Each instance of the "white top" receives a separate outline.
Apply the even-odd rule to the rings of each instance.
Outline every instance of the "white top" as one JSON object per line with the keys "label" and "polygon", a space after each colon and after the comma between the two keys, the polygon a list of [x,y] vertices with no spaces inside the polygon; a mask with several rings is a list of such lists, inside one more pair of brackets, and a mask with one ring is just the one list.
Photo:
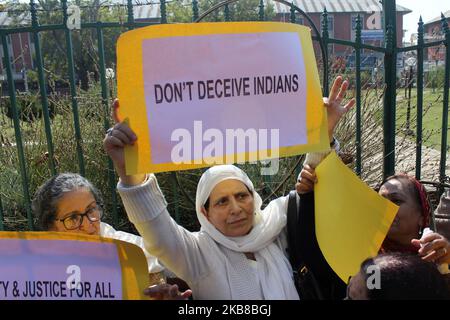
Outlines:
{"label": "white top", "polygon": [[258,273],[258,262],[250,259],[248,259],[250,265],[253,270],[253,276],[256,284],[258,285],[262,299],[264,299],[264,296],[261,283],[261,280]]}
{"label": "white top", "polygon": [[100,236],[107,238],[110,238],[123,241],[134,244],[141,248],[146,256],[148,267],[149,273],[155,273],[163,271],[164,267],[158,262],[157,258],[153,256],[148,253],[144,246],[144,242],[142,237],[129,233],[115,230],[112,226],[106,223],[102,222],[100,224]]}
{"label": "white top", "polygon": [[[280,252],[280,259],[266,263],[259,252],[254,252],[256,260],[256,274],[265,274],[269,278],[277,279],[285,285],[281,289],[266,290],[269,296],[264,298],[262,287],[263,282],[267,285],[267,278],[255,278],[255,269],[252,265],[253,261],[247,259],[244,253],[229,249],[215,241],[205,232],[190,232],[177,224],[171,217],[166,208],[167,204],[153,174],[142,184],[132,187],[125,187],[119,183],[118,190],[130,220],[145,240],[146,249],[159,259],[164,265],[186,281],[192,290],[195,299],[221,299],[225,300],[272,299],[299,299],[292,277],[292,270],[288,268],[277,270],[270,263],[277,265],[290,265],[286,256],[286,228],[282,230],[269,247],[267,254],[278,254],[274,251]],[[282,197],[272,201],[264,210],[270,209],[279,213],[282,219],[286,217],[288,197]],[[267,272],[269,267],[273,271]]]}

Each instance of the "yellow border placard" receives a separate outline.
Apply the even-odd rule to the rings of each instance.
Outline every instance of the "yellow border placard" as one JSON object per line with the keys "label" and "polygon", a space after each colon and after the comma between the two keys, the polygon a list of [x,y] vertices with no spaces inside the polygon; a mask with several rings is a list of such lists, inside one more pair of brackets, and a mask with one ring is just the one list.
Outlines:
{"label": "yellow border placard", "polygon": [[105,243],[113,243],[116,245],[122,271],[122,300],[148,300],[143,293],[144,289],[148,287],[149,281],[147,261],[141,248],[133,244],[119,240],[90,235],[64,232],[0,232],[0,239],[46,240],[55,240],[62,241],[66,240],[90,242]]}
{"label": "yellow border placard", "polygon": [[[278,32],[284,32],[297,33],[301,44],[305,62],[305,67],[307,91],[306,104],[307,144],[279,148],[279,157],[286,157],[309,152],[329,150],[329,140],[327,130],[327,119],[324,110],[321,89],[313,47],[310,28],[295,24],[275,22],[227,22],[225,23],[201,23],[156,25],[129,31],[121,35],[117,43],[117,54],[118,66],[117,70],[118,96],[120,103],[119,116],[121,120],[125,120],[140,139],[132,146],[127,146],[125,150],[126,170],[127,174],[195,169],[208,166],[212,159],[204,159],[204,164],[179,164],[169,163],[151,164],[151,144],[148,129],[144,88],[142,44],[144,39],[151,39],[168,37],[192,36],[218,34],[232,34]],[[239,158],[250,159],[255,154],[247,153],[235,156]],[[221,163],[225,157],[221,157],[215,159]],[[270,149],[267,154],[273,154]]]}

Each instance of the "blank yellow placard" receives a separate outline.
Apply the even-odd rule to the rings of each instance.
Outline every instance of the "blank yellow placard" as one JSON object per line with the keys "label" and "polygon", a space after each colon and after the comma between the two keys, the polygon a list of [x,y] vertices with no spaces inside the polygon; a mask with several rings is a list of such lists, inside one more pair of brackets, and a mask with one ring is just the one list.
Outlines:
{"label": "blank yellow placard", "polygon": [[344,165],[334,151],[316,168],[318,182],[314,187],[315,197],[315,218],[316,234],[319,246],[327,262],[341,279],[347,283],[349,277],[354,275],[359,271],[360,265],[366,258],[376,256],[398,210],[398,206],[381,196],[365,184],[354,172]]}

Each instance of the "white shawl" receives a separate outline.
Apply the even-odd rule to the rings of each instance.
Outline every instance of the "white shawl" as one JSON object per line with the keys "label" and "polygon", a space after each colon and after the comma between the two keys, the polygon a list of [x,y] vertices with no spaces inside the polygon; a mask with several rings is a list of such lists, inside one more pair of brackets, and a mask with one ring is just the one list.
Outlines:
{"label": "white shawl", "polygon": [[[217,243],[231,250],[239,252],[253,252],[258,263],[257,270],[265,300],[266,299],[299,299],[292,277],[292,270],[289,262],[275,242],[280,233],[286,224],[286,212],[281,212],[279,206],[268,205],[262,212],[261,208],[262,199],[255,190],[252,182],[242,170],[232,165],[221,165],[212,167],[203,174],[198,184],[196,198],[196,210],[198,219],[201,225],[201,231],[206,233]],[[228,179],[235,179],[241,181],[252,191],[255,205],[255,216],[252,230],[247,235],[240,237],[228,237],[224,235],[211,224],[201,211],[211,192],[218,183]],[[220,250],[218,246],[210,246],[217,256],[222,256],[226,262],[227,277],[239,276],[239,270],[228,261]],[[233,299],[246,299],[232,288]]]}

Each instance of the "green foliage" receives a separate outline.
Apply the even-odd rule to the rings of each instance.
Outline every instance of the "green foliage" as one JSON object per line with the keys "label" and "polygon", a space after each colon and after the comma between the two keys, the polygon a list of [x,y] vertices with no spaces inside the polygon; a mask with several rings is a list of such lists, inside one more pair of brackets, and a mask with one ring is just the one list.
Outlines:
{"label": "green foliage", "polygon": [[[85,28],[80,31],[71,31],[72,48],[76,81],[80,84],[82,89],[87,90],[88,86],[88,73],[98,80],[100,76],[100,61],[97,28]],[[68,52],[66,35],[63,29],[39,32],[42,55],[47,82],[58,82],[67,87],[69,82],[68,59]],[[126,21],[127,12],[125,7],[115,6],[105,6],[108,2],[97,0],[77,0],[68,2],[68,6],[73,3],[81,7],[81,23],[106,22],[119,22]],[[60,0],[37,0],[38,12],[38,20],[40,25],[61,25],[63,21],[63,15]],[[234,21],[254,21],[259,20],[259,0],[242,0],[230,5],[230,18]],[[115,69],[116,54],[115,45],[120,34],[127,30],[124,28],[102,28],[104,45],[105,66]],[[167,4],[167,11],[168,21],[176,23],[185,22],[192,22],[192,3],[184,1],[174,1]],[[13,25],[21,25],[25,20],[26,13],[30,9],[28,3],[15,3],[13,7],[14,0],[8,2],[14,10],[9,15],[14,18]],[[224,8],[220,8],[207,16],[203,21],[224,21]],[[198,5],[200,14],[220,2],[219,0],[199,0]],[[275,15],[273,3],[264,7],[265,20],[272,20]],[[29,84],[37,88],[37,77],[32,76]]]}
{"label": "green foliage", "polygon": [[[102,142],[104,131],[105,108],[101,103],[101,97],[97,86],[90,86],[87,91],[80,91],[78,100],[83,152],[86,169],[86,177],[103,191],[108,212],[112,212],[112,193],[108,187],[108,173],[107,158],[103,151]],[[23,194],[21,177],[18,164],[16,142],[14,135],[14,129],[10,121],[4,117],[0,117],[0,124],[2,129],[0,133],[0,167],[5,168],[0,171],[0,195],[2,199],[3,207],[6,211],[5,216],[5,225],[8,230],[27,229],[25,200]],[[48,99],[50,105],[54,106],[55,114],[51,124],[53,145],[57,172],[79,172],[73,116],[70,97],[63,95],[50,95]],[[20,124],[26,164],[30,195],[32,196],[38,186],[52,176],[49,167],[49,158],[47,146],[47,139],[44,127],[44,122],[42,118],[32,122],[21,121]],[[39,95],[35,93],[34,97],[36,106],[40,108]],[[111,217],[107,217],[107,221],[111,221]]]}
{"label": "green foliage", "polygon": [[[241,0],[229,5],[231,21],[259,21],[259,0]],[[184,23],[192,22],[193,18],[193,11],[191,1],[187,2],[182,0],[180,1],[174,1],[168,4],[167,9],[167,13],[169,22]],[[214,22],[225,21],[224,6],[211,13],[201,21],[205,22]],[[199,0],[198,2],[199,16],[207,10],[223,1],[220,0]],[[264,7],[265,20],[271,21],[275,15],[274,4],[270,4]]]}
{"label": "green foliage", "polygon": [[[87,90],[88,86],[88,74],[93,73],[95,78],[99,79],[100,73],[99,64],[100,60],[98,46],[98,36],[96,28],[90,28],[71,32],[75,74],[77,82],[81,84],[82,89]],[[63,81],[67,87],[69,78],[68,65],[68,52],[67,48],[66,35],[64,30],[52,30],[39,33],[40,37],[41,51],[45,69],[47,74],[48,81]],[[113,22],[123,21],[126,14],[124,7],[116,7],[102,6],[105,1],[95,0],[78,0],[74,1],[68,1],[68,5],[74,3],[81,7],[81,23],[102,22]],[[63,22],[63,15],[61,5],[61,1],[57,0],[36,0],[38,7],[38,21],[40,25],[61,25]],[[103,36],[105,60],[105,66],[114,68],[116,59],[115,46],[118,36],[125,30],[122,28],[102,28]],[[21,3],[14,5],[14,11],[10,14],[14,19],[13,25],[20,25],[24,20],[24,13],[30,10],[29,5]],[[37,81],[37,77],[29,80]]]}
{"label": "green foliage", "polygon": [[[16,95],[16,106],[18,115],[20,120],[27,122],[32,122],[42,117],[43,114],[41,104],[40,97],[29,93],[20,93]],[[0,98],[0,109],[8,118],[13,119],[13,110],[11,105],[11,101],[9,97],[4,96]],[[55,117],[55,109],[54,104],[49,104],[49,115],[51,119]]]}
{"label": "green foliage", "polygon": [[424,83],[425,83],[427,88],[434,88],[434,89],[438,88],[442,88],[444,84],[445,74],[445,70],[444,66],[440,66],[438,67],[432,68],[429,72],[425,73]]}

